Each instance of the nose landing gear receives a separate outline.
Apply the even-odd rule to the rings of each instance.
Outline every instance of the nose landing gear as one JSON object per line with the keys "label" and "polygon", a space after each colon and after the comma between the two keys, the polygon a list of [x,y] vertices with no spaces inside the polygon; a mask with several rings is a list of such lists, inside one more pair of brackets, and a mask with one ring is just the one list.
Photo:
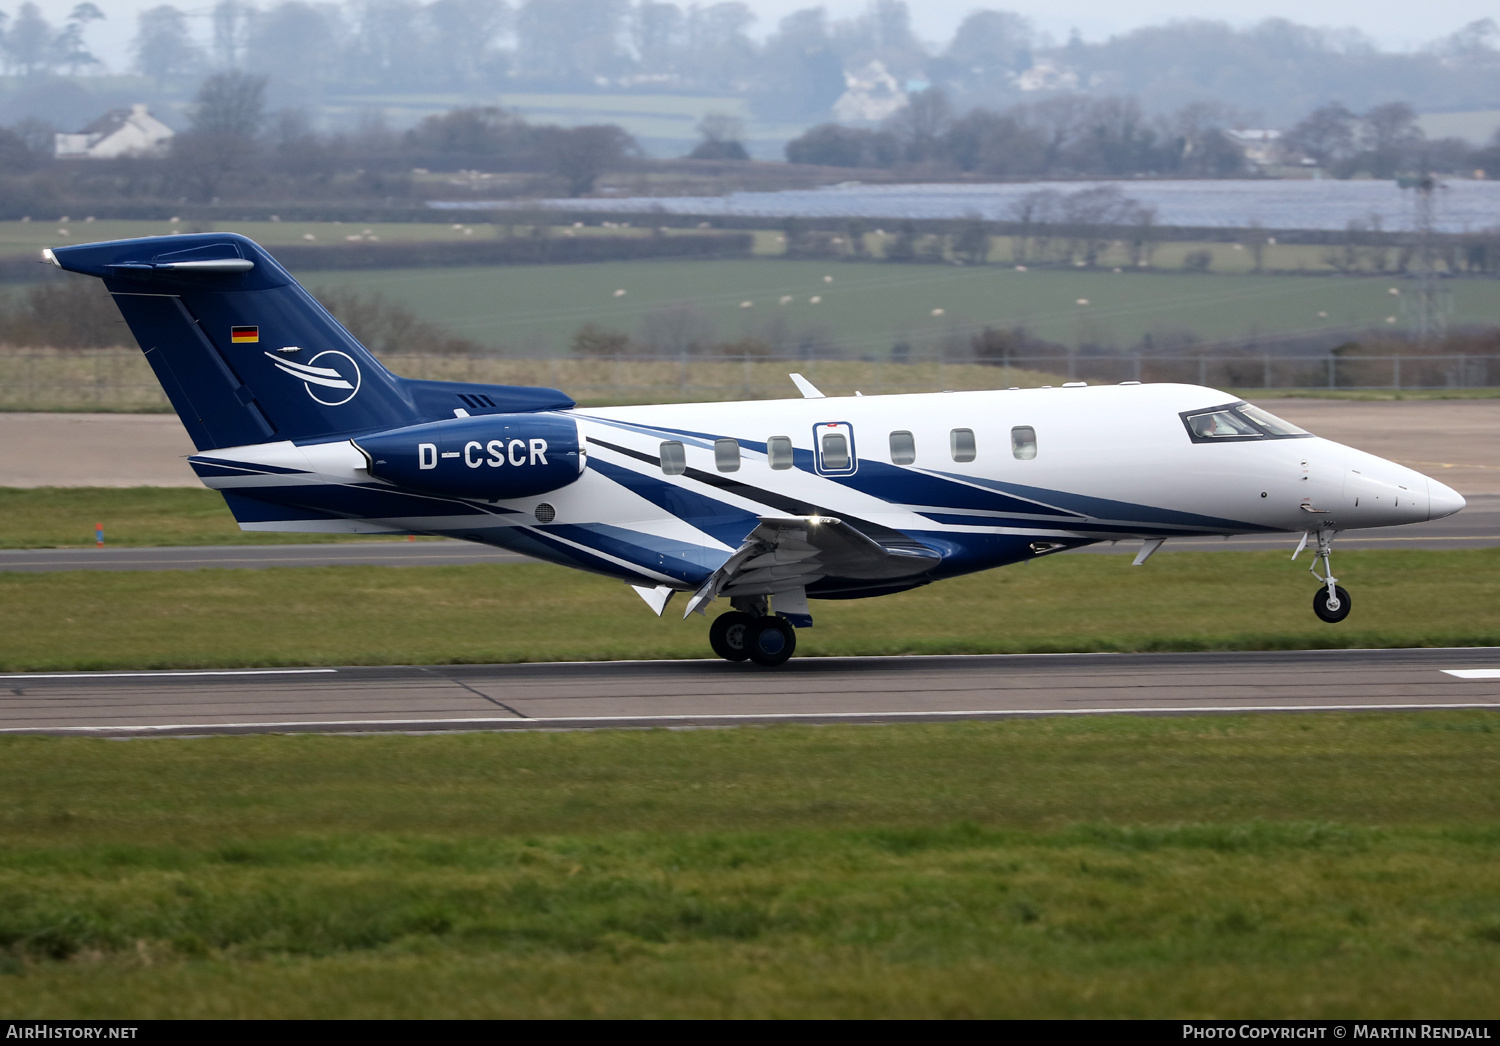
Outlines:
{"label": "nose landing gear", "polygon": [[1352,601],[1347,591],[1340,586],[1333,585],[1331,590],[1319,589],[1315,594],[1313,601],[1314,612],[1323,622],[1336,623],[1346,619],[1352,608]]}
{"label": "nose landing gear", "polygon": [[[1316,549],[1309,570],[1322,586],[1316,593],[1313,600],[1313,609],[1319,619],[1328,623],[1338,623],[1347,618],[1352,608],[1352,599],[1347,591],[1338,585],[1331,568],[1331,554],[1332,542],[1338,531],[1323,529],[1316,532]],[[1296,559],[1307,545],[1309,538],[1314,536],[1313,532],[1306,532],[1292,558]],[[1317,567],[1320,559],[1323,565],[1323,573],[1319,575]]]}

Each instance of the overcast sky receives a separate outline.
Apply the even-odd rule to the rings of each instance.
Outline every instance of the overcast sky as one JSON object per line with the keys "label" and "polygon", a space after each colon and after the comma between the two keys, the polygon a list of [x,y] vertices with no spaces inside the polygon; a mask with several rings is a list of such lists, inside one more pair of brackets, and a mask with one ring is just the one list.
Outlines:
{"label": "overcast sky", "polygon": [[[1420,4],[1390,0],[1136,0],[1126,5],[1117,0],[1008,0],[991,4],[959,0],[908,0],[919,36],[933,43],[946,42],[967,12],[984,7],[1015,11],[1030,19],[1042,30],[1062,41],[1075,26],[1087,41],[1099,40],[1120,32],[1173,19],[1200,18],[1223,20],[1241,27],[1273,16],[1316,26],[1356,27],[1386,49],[1407,50],[1449,33],[1472,21],[1497,15],[1495,0],[1433,0]],[[92,49],[115,71],[125,71],[130,63],[129,48],[137,14],[163,0],[96,0],[108,18],[90,28],[88,38]],[[771,30],[779,18],[796,9],[819,5],[813,0],[748,0],[761,19],[754,28],[757,36]],[[822,4],[834,18],[847,17],[866,9],[866,0],[827,0]],[[207,15],[213,0],[189,0],[176,5],[195,14],[199,35],[207,37]],[[78,0],[36,0],[48,18],[60,24]],[[13,16],[22,0],[0,0],[0,10]],[[263,0],[261,6],[270,6],[273,0]]]}

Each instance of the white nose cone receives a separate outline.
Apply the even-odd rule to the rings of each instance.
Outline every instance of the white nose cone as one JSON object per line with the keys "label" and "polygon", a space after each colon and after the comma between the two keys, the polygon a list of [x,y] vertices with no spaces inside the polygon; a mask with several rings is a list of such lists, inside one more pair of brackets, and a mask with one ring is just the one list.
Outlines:
{"label": "white nose cone", "polygon": [[1429,503],[1429,519],[1434,520],[1454,514],[1466,506],[1466,500],[1457,492],[1448,486],[1428,477]]}

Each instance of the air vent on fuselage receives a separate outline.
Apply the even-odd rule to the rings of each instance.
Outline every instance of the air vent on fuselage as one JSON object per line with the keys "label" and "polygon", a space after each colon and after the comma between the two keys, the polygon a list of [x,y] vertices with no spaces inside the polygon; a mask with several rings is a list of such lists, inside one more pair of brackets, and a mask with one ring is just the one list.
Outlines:
{"label": "air vent on fuselage", "polygon": [[467,394],[459,393],[458,397],[465,407],[474,410],[480,410],[486,408],[495,409],[497,405],[488,395],[478,394]]}

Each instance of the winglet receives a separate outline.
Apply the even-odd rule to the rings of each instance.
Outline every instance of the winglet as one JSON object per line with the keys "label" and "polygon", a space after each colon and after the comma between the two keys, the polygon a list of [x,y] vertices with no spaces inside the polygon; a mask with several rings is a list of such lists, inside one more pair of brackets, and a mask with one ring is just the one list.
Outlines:
{"label": "winglet", "polygon": [[820,391],[808,380],[799,373],[790,373],[789,377],[801,393],[804,398],[814,399],[819,398],[826,398],[825,394]]}

